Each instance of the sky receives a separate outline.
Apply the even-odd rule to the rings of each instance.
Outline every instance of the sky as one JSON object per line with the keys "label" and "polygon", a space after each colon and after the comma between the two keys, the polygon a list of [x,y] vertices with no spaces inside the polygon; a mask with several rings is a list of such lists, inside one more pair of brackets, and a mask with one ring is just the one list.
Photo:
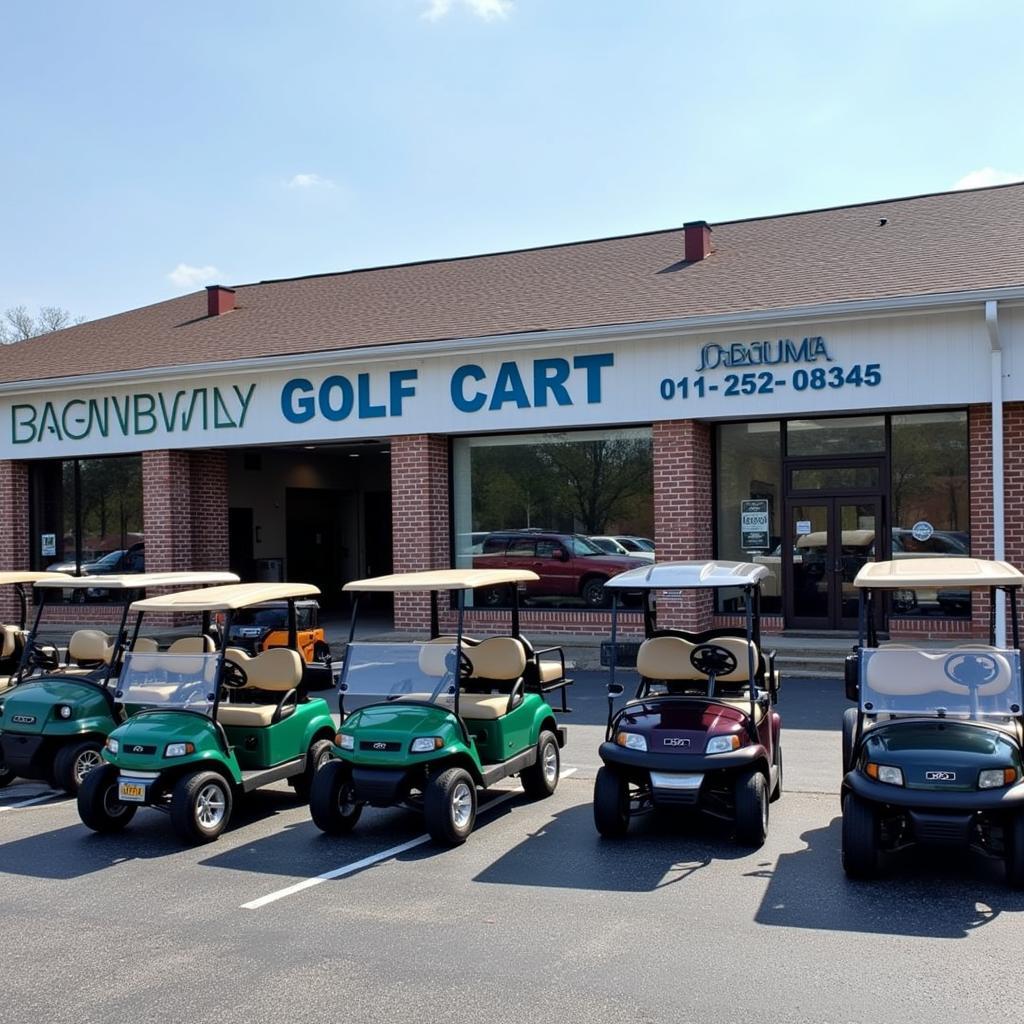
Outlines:
{"label": "sky", "polygon": [[1,0],[0,120],[5,138],[0,166],[0,307],[58,305],[88,320],[216,284],[233,284],[670,228],[691,220],[719,221],[1024,179],[1022,4],[941,0],[851,4],[735,2],[713,4],[666,0],[193,0],[159,3],[118,0]]}

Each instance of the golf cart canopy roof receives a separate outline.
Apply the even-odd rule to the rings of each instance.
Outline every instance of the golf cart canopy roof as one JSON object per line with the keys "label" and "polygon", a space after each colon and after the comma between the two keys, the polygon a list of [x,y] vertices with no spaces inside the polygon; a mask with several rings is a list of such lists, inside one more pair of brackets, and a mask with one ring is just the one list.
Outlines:
{"label": "golf cart canopy roof", "polygon": [[439,591],[468,590],[488,586],[537,581],[540,576],[529,570],[487,569],[458,568],[452,569],[395,574],[347,582],[342,590],[363,592],[372,591],[390,592],[407,591]]}
{"label": "golf cart canopy roof", "polygon": [[201,590],[191,590],[155,596],[136,601],[130,606],[133,612],[154,611],[199,612],[208,611],[226,611],[244,608],[267,601],[303,598],[320,595],[319,589],[315,585],[299,583],[243,583],[227,586],[216,586]]}
{"label": "golf cart canopy roof", "polygon": [[904,589],[946,587],[964,589],[984,589],[1000,586],[1024,586],[1024,574],[1008,563],[965,557],[923,557],[868,563],[862,566],[853,582],[856,587],[868,589]]}
{"label": "golf cart canopy roof", "polygon": [[772,574],[766,565],[742,562],[722,561],[682,561],[649,564],[625,571],[605,582],[605,588],[632,590],[701,588],[715,588],[756,585]]}
{"label": "golf cart canopy roof", "polygon": [[0,585],[35,584],[45,581],[51,581],[57,582],[71,580],[74,578],[64,573],[38,571],[5,571],[0,573]]}
{"label": "golf cart canopy roof", "polygon": [[115,575],[100,575],[73,577],[60,574],[45,574],[46,578],[37,582],[36,586],[43,588],[76,589],[93,588],[111,591],[139,590],[149,587],[193,587],[218,584],[237,583],[239,577],[231,572],[213,571],[191,572],[160,572]]}

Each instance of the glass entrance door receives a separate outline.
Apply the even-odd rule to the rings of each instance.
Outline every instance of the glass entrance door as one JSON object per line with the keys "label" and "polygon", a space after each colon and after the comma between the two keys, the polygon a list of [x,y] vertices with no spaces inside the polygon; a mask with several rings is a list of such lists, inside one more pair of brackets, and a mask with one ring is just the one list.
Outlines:
{"label": "glass entrance door", "polygon": [[787,624],[799,628],[826,629],[857,628],[858,594],[852,583],[861,566],[877,557],[877,537],[881,535],[881,500],[879,496],[829,496],[806,500],[793,500],[786,504],[786,539],[783,545],[782,570],[785,575],[786,613]]}

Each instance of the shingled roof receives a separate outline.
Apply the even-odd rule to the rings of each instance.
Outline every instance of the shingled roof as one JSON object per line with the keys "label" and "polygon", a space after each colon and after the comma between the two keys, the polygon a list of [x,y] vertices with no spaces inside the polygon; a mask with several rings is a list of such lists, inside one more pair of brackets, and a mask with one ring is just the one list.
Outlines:
{"label": "shingled roof", "polygon": [[414,342],[648,322],[710,314],[733,314],[837,302],[1024,286],[1024,183],[977,190],[945,193],[712,225],[713,254],[699,263],[684,263],[683,228],[524,250],[236,286],[236,310],[209,318],[203,291],[69,328],[0,350],[0,381],[7,382]]}

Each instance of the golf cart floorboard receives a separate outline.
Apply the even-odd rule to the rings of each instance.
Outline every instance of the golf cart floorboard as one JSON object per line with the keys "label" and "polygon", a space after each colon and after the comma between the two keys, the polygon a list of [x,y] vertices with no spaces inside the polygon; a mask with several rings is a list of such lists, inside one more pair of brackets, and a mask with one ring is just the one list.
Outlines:
{"label": "golf cart floorboard", "polygon": [[306,757],[304,755],[268,769],[257,769],[242,771],[242,788],[245,793],[301,773],[305,768]]}
{"label": "golf cart floorboard", "polygon": [[481,774],[484,787],[489,787],[502,780],[519,772],[535,763],[536,759],[536,748],[532,747],[506,761],[493,764],[486,764],[482,766]]}

